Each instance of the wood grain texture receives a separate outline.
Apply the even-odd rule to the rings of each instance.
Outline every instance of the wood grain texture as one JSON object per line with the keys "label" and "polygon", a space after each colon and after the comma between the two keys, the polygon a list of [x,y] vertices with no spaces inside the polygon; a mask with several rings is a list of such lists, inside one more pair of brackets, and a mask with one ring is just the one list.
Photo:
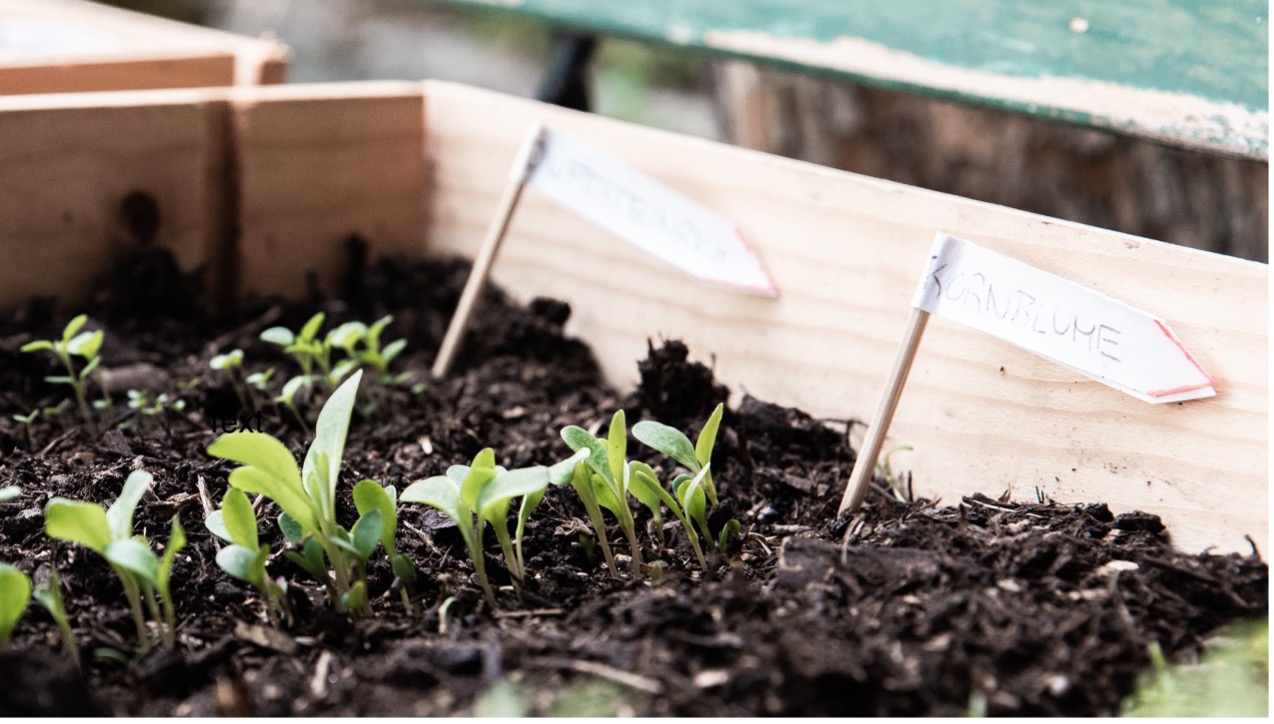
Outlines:
{"label": "wood grain texture", "polygon": [[[473,254],[486,227],[519,142],[534,118],[600,147],[732,218],[759,250],[784,295],[775,302],[707,289],[532,193],[524,196],[492,276],[519,296],[554,295],[573,304],[571,330],[590,342],[607,374],[620,385],[632,385],[648,338],[679,337],[736,390],[836,419],[867,419],[877,399],[909,315],[908,303],[935,232],[945,230],[1121,299],[1167,319],[1200,363],[1216,378],[1220,394],[1214,400],[1167,406],[1151,406],[991,338],[940,319],[930,323],[886,445],[911,444],[916,452],[894,455],[895,467],[913,470],[917,492],[950,500],[976,490],[1033,499],[1037,489],[1062,502],[1108,501],[1117,510],[1144,509],[1164,515],[1183,549],[1244,549],[1246,533],[1264,548],[1268,538],[1268,270],[1265,266],[630,125],[454,85],[425,82],[431,253]],[[845,482],[828,480],[833,496]]]}
{"label": "wood grain texture", "polygon": [[183,88],[284,82],[290,60],[288,48],[277,41],[246,37],[80,0],[0,0],[0,34],[12,40],[0,45],[0,94],[48,93]]}
{"label": "wood grain texture", "polygon": [[238,88],[233,93],[235,154],[237,173],[239,238],[235,253],[239,294],[276,293],[297,298],[307,290],[307,277],[312,273],[321,287],[332,291],[348,261],[346,242],[354,236],[366,243],[372,255],[390,252],[420,254],[424,230],[422,92],[419,84],[392,82]]}
{"label": "wood grain texture", "polygon": [[140,92],[37,95],[0,98],[0,244],[10,262],[0,266],[0,307],[11,308],[36,295],[55,295],[64,306],[82,303],[115,260],[141,247],[130,229],[121,206],[129,194],[144,194],[153,200],[160,220],[152,243],[172,251],[181,269],[191,271],[208,264],[213,288],[221,284],[217,259],[224,242],[227,103],[214,91],[144,91]]}
{"label": "wood grain texture", "polygon": [[1168,143],[1256,158],[1268,159],[1268,4],[1256,0],[1201,4],[1190,0],[1128,0],[1034,3],[1017,0],[898,0],[886,3],[838,0],[754,0],[716,1],[650,0],[638,3],[601,3],[590,0],[449,0],[452,4],[508,10],[543,21],[598,33],[675,45],[823,75],[836,75],[870,85],[999,108],[1152,138]]}

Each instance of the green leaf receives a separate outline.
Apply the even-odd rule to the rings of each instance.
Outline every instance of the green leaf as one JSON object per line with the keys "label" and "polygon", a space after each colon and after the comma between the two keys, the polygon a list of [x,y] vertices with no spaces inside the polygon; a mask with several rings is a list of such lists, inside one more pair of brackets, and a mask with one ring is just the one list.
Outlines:
{"label": "green leaf", "polygon": [[224,519],[223,511],[219,509],[213,511],[206,517],[204,522],[207,530],[225,542],[230,543],[234,542],[225,524]]}
{"label": "green leaf", "polygon": [[360,580],[353,584],[347,592],[342,597],[342,601],[348,610],[357,611],[361,609],[366,605],[367,597],[367,590],[366,583]]}
{"label": "green leaf", "polygon": [[222,434],[208,449],[209,454],[243,464],[229,475],[229,481],[232,486],[249,493],[261,494],[272,500],[309,532],[317,531],[314,505],[305,494],[295,460],[284,444],[269,434],[245,431]]}
{"label": "green leaf", "polygon": [[610,476],[610,481],[619,484],[617,492],[621,498],[626,494],[625,475],[625,465],[627,438],[627,430],[624,410],[621,408],[615,412],[610,425],[606,452],[609,464]]}
{"label": "green leaf", "polygon": [[367,326],[360,322],[347,322],[329,331],[325,340],[328,345],[350,351],[368,332]]}
{"label": "green leaf", "polygon": [[409,585],[413,584],[416,579],[416,571],[413,562],[408,556],[402,555],[395,555],[391,557],[391,567],[396,578]]}
{"label": "green leaf", "polygon": [[478,499],[481,491],[498,473],[494,467],[480,467],[476,466],[471,468],[460,487],[460,497],[463,504],[469,511],[478,511]]}
{"label": "green leaf", "polygon": [[387,345],[384,349],[381,355],[382,363],[387,366],[405,349],[407,342],[405,339],[399,339]]}
{"label": "green leaf", "polygon": [[314,339],[325,318],[324,312],[318,312],[309,319],[301,329],[297,338],[299,342],[307,342]]}
{"label": "green leaf", "polygon": [[380,540],[384,528],[382,515],[379,509],[372,509],[365,513],[357,520],[351,533],[352,543],[357,555],[363,560],[368,559],[375,550],[377,544]]}
{"label": "green leaf", "polygon": [[88,320],[87,314],[80,314],[69,321],[65,328],[64,328],[61,341],[64,343],[68,342]]}
{"label": "green leaf", "polygon": [[723,555],[727,552],[730,542],[741,532],[741,525],[738,520],[731,518],[723,527],[720,532],[718,539],[718,549]]}
{"label": "green leaf", "polygon": [[401,502],[424,504],[439,510],[453,520],[463,529],[472,527],[472,522],[460,497],[459,491],[453,481],[446,476],[435,476],[414,483],[405,489],[400,496]]}
{"label": "green leaf", "polygon": [[275,400],[291,404],[297,392],[302,388],[311,384],[311,377],[306,375],[299,375],[291,378],[284,383],[280,396]]}
{"label": "green leaf", "polygon": [[491,514],[496,511],[499,503],[504,503],[507,511],[507,502],[514,498],[543,492],[549,484],[548,468],[544,466],[534,466],[505,472],[496,476],[483,486],[478,494],[475,506],[479,516],[494,523],[499,522]]}
{"label": "green leaf", "polygon": [[373,480],[362,480],[354,486],[353,495],[355,506],[360,515],[364,515],[372,510],[378,510],[381,514],[383,524],[381,536],[381,542],[387,553],[392,557],[396,554],[395,541],[397,522],[396,507],[392,487],[387,489],[382,487]]}
{"label": "green leaf", "polygon": [[103,557],[113,564],[137,575],[150,585],[157,587],[159,562],[153,551],[145,544],[135,539],[113,540],[106,546],[102,552]]}
{"label": "green leaf", "polygon": [[578,451],[568,459],[553,465],[548,468],[548,474],[549,484],[559,487],[569,483],[576,465],[581,462],[589,458],[591,451],[586,448]]}
{"label": "green leaf", "polygon": [[612,475],[610,468],[606,445],[587,431],[580,427],[572,425],[562,429],[560,434],[563,439],[573,451],[589,450],[589,462],[596,471],[609,479]]}
{"label": "green leaf", "polygon": [[49,500],[45,509],[45,531],[48,536],[57,539],[81,544],[101,554],[112,540],[111,527],[107,520],[106,511],[99,505],[95,503],[68,500],[64,498],[56,497]]}
{"label": "green leaf", "polygon": [[20,352],[27,353],[44,350],[54,351],[54,347],[53,342],[46,340],[37,340],[28,343],[20,347]]}
{"label": "green leaf", "polygon": [[170,599],[169,588],[170,577],[177,553],[185,547],[187,542],[184,530],[180,524],[179,517],[175,515],[172,520],[169,538],[159,564],[157,575],[158,586],[164,599]]}
{"label": "green leaf", "polygon": [[293,344],[295,340],[294,334],[286,328],[277,326],[265,330],[260,334],[259,338],[264,341],[285,347]]}
{"label": "green leaf", "polygon": [[260,588],[264,582],[265,572],[264,564],[269,552],[268,546],[258,549],[251,549],[235,544],[223,548],[216,556],[216,562],[226,573],[235,578]]}
{"label": "green leaf", "polygon": [[662,501],[658,493],[659,485],[656,478],[642,470],[637,469],[633,467],[640,464],[638,460],[630,463],[629,492],[643,504],[653,512],[658,512]]}
{"label": "green leaf", "polygon": [[681,486],[678,492],[680,502],[687,515],[697,523],[705,538],[711,541],[711,536],[707,526],[706,517],[706,497],[703,486],[703,480],[710,470],[710,466],[706,466],[695,475],[695,477]]}
{"label": "green leaf", "polygon": [[334,383],[343,379],[359,366],[360,360],[353,358],[347,358],[334,366],[329,376],[329,381]]}
{"label": "green leaf", "polygon": [[322,581],[329,580],[324,553],[321,545],[316,538],[311,537],[305,543],[300,554],[290,551],[285,553],[286,557],[291,560],[317,580]]}
{"label": "green leaf", "polygon": [[62,375],[60,376],[48,376],[44,377],[44,381],[50,384],[72,384],[74,381],[73,377]]}
{"label": "green leaf", "polygon": [[[87,379],[100,366],[101,358],[99,357],[93,357],[80,371],[77,377],[81,380]],[[101,402],[101,400],[97,400],[96,402]]]}
{"label": "green leaf", "polygon": [[621,504],[610,486],[602,476],[593,472],[590,477],[595,493],[595,497],[599,505],[615,514],[617,517],[621,517],[619,512]]}
{"label": "green leaf", "polygon": [[692,471],[697,472],[702,467],[697,459],[694,448],[687,437],[682,433],[674,428],[655,421],[642,421],[634,425],[632,431],[635,438],[644,444],[672,458]]}
{"label": "green leaf", "polygon": [[472,461],[471,467],[476,468],[496,468],[496,460],[493,448],[488,447],[479,451]]}
{"label": "green leaf", "polygon": [[139,501],[150,488],[153,482],[153,477],[144,470],[137,470],[130,473],[119,496],[107,510],[106,515],[110,530],[112,539],[117,540],[123,540],[131,537],[133,533],[133,515]]}
{"label": "green leaf", "polygon": [[335,499],[335,490],[342,462],[344,447],[362,373],[361,369],[352,375],[333,392],[320,412],[315,427],[315,438],[307,453],[302,470],[303,479],[308,480],[318,465],[319,455],[325,455],[325,472],[320,478],[327,483],[326,497],[329,507],[323,512],[330,517],[334,514],[330,506]]}
{"label": "green leaf", "polygon": [[259,546],[259,540],[255,512],[247,496],[240,488],[230,488],[225,495],[222,502],[222,511],[225,528],[232,542],[249,549],[256,550]]}
{"label": "green leaf", "polygon": [[21,494],[21,488],[15,485],[0,487],[0,504],[6,503],[18,498]]}
{"label": "green leaf", "polygon": [[446,472],[446,477],[455,485],[458,490],[468,476],[471,469],[468,465],[450,465]]}
{"label": "green leaf", "polygon": [[11,640],[12,631],[23,615],[31,597],[32,585],[28,576],[21,571],[7,564],[0,564],[0,642],[7,643]]}
{"label": "green leaf", "polygon": [[100,330],[92,332],[83,332],[66,342],[67,353],[78,355],[88,359],[96,357],[102,345],[104,338],[104,332]]}
{"label": "green leaf", "polygon": [[209,364],[212,369],[220,371],[241,366],[245,355],[241,349],[235,349],[228,353],[217,355],[211,359]]}
{"label": "green leaf", "polygon": [[369,348],[378,348],[380,337],[384,329],[393,321],[393,315],[387,315],[375,321],[368,329],[366,336]]}

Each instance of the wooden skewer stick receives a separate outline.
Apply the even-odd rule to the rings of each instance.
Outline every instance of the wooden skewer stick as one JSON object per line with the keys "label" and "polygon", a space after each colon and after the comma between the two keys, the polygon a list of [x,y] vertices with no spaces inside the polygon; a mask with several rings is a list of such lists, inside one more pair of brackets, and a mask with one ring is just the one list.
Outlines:
{"label": "wooden skewer stick", "polygon": [[536,120],[528,133],[510,171],[509,178],[498,204],[497,211],[475,259],[474,264],[430,372],[435,379],[445,377],[449,372],[473,312],[489,277],[490,270],[501,245],[523,190],[532,172],[542,156],[544,127]]}
{"label": "wooden skewer stick", "polygon": [[838,516],[847,511],[856,512],[865,498],[887,433],[921,340],[930,314],[918,308],[913,309],[892,370],[851,472],[838,512]]}

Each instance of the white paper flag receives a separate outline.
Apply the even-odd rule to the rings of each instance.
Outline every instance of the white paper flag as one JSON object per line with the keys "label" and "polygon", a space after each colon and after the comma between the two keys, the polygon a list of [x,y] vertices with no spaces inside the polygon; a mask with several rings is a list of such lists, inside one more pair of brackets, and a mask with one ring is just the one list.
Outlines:
{"label": "white paper flag", "polygon": [[934,244],[928,269],[916,291],[912,306],[986,332],[1147,402],[1168,403],[1215,396],[1212,380],[1189,354],[1166,322],[1120,301],[1057,276],[967,242],[939,233]]}
{"label": "white paper flag", "polygon": [[557,131],[543,129],[537,147],[525,149],[526,164],[514,163],[513,174],[527,173],[529,185],[548,198],[615,235],[707,283],[758,296],[777,297],[779,293],[760,260],[739,231],[728,219],[597,149]]}

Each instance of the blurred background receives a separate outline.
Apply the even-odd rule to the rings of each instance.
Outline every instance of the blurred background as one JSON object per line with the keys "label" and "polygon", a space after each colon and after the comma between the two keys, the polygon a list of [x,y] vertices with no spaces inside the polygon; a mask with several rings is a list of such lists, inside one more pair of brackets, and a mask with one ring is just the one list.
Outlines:
{"label": "blurred background", "polygon": [[[1011,113],[968,106],[696,54],[668,45],[655,46],[601,37],[582,80],[590,111],[619,119],[716,140],[1065,219],[1260,261],[1268,261],[1268,163],[1169,148],[1155,143]],[[498,11],[455,7],[419,0],[112,0],[110,4],[251,36],[272,35],[292,48],[292,82],[368,79],[438,79],[455,81],[534,98],[549,76],[555,59],[552,27]]]}

